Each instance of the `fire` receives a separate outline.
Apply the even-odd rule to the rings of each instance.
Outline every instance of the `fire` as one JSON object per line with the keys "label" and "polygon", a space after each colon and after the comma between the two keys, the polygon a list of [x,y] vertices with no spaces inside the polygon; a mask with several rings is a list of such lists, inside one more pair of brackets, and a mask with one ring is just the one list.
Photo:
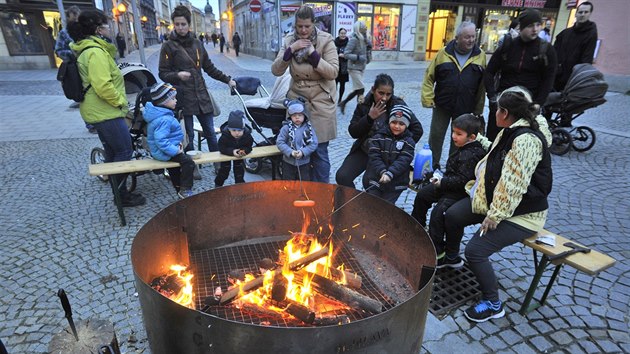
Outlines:
{"label": "fire", "polygon": [[195,276],[191,272],[187,270],[187,266],[176,264],[169,266],[170,270],[168,274],[157,277],[152,281],[151,286],[152,287],[166,297],[182,305],[190,308],[194,308],[193,301],[193,288],[191,279]]}

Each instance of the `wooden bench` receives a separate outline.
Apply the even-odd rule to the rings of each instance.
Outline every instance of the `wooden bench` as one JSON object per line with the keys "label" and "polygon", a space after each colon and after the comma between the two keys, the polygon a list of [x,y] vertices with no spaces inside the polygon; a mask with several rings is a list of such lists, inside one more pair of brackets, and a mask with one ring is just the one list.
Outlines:
{"label": "wooden bench", "polygon": [[[178,167],[180,163],[172,162],[167,162],[150,159],[142,159],[138,160],[134,160],[96,164],[89,164],[89,175],[94,176],[110,176],[109,181],[113,191],[115,201],[121,221],[122,226],[126,226],[126,221],[118,188],[118,184],[114,175]],[[251,153],[242,158],[220,154],[220,152],[203,152],[199,158],[192,160],[197,164],[204,164],[245,159],[260,158],[277,156],[281,154],[275,145],[254,147]],[[272,158],[272,179],[275,179],[275,173],[278,161]]]}
{"label": "wooden bench", "polygon": [[[534,277],[530,285],[519,312],[522,316],[536,309],[544,304],[557,276],[563,265],[570,266],[584,273],[595,276],[604,270],[614,265],[616,260],[607,255],[591,249],[589,253],[576,253],[550,261],[550,257],[558,255],[573,248],[565,246],[565,243],[569,242],[582,247],[587,247],[578,243],[544,229],[529,238],[523,240],[523,244],[533,249],[533,255],[535,271]],[[535,292],[545,271],[549,265],[555,266],[554,270],[544,291],[541,298],[533,303]],[[551,246],[546,244],[536,242],[536,238],[543,235],[555,235],[555,246]],[[542,253],[539,259],[537,253]]]}

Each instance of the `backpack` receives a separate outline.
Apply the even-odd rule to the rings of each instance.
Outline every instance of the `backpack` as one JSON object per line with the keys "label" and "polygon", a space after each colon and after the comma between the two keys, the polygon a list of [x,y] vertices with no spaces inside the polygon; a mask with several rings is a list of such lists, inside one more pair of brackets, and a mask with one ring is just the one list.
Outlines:
{"label": "backpack", "polygon": [[[78,62],[78,56],[72,55],[70,59],[66,61],[63,61],[58,70],[57,76],[57,80],[60,81],[64,94],[67,98],[75,101],[76,102],[82,102],[86,93],[90,88],[91,84],[84,89],[79,71]],[[91,46],[84,49],[79,55],[79,56],[89,48],[101,48],[97,46]]]}

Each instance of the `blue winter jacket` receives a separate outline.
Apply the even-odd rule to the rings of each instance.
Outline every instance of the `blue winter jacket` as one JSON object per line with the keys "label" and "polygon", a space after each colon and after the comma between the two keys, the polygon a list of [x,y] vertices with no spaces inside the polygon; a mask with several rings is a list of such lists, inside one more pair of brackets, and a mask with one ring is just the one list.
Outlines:
{"label": "blue winter jacket", "polygon": [[147,131],[148,135],[148,145],[153,158],[162,161],[167,161],[179,153],[179,144],[184,140],[184,135],[179,122],[175,117],[174,112],[167,108],[155,106],[150,102],[146,104],[143,114],[143,116],[148,125]]}

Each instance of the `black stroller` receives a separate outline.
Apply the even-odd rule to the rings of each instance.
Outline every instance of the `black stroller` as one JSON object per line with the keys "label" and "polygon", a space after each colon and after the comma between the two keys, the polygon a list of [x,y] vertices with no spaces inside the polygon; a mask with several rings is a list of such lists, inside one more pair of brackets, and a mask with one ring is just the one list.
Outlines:
{"label": "black stroller", "polygon": [[[287,74],[277,79],[271,94],[267,91],[258,78],[250,77],[245,77],[233,78],[237,84],[231,95],[238,96],[243,106],[243,110],[253,129],[262,137],[262,141],[255,141],[255,146],[262,146],[275,145],[277,136],[286,118],[286,109],[282,102],[283,102],[289,87],[290,75]],[[274,179],[277,174],[280,178],[282,174],[281,167],[281,163],[271,163],[273,159],[277,159],[276,162],[280,162],[280,157],[276,156],[265,158],[251,158],[245,160],[245,168],[247,172],[256,174],[260,172],[264,163],[269,163],[273,166],[277,166],[277,170],[271,172]],[[244,101],[243,95],[252,96],[259,96],[259,98]],[[273,135],[269,137],[265,135],[263,128],[270,129]]]}
{"label": "black stroller", "polygon": [[[131,136],[133,153],[132,154],[132,159],[143,159],[151,157],[147,144],[146,133],[146,123],[141,114],[139,101],[141,100],[143,90],[149,88],[157,82],[153,74],[143,64],[137,63],[122,63],[118,65],[123,75],[129,110],[125,118]],[[91,150],[90,159],[92,165],[105,162],[105,150],[101,147],[96,147]],[[135,190],[137,183],[137,176],[146,172],[137,172],[128,174],[130,180],[126,187],[130,191]],[[96,176],[102,181],[107,182],[109,176]]]}
{"label": "black stroller", "polygon": [[565,89],[561,92],[555,92],[550,94],[544,106],[545,112],[551,112],[550,127],[553,138],[550,153],[557,155],[564,155],[572,148],[577,151],[582,152],[587,151],[594,146],[596,139],[594,130],[588,126],[562,127],[563,122],[572,122],[583,114],[586,110],[600,105],[606,102],[605,96],[608,86],[601,73],[590,64],[579,64],[574,67]]}

